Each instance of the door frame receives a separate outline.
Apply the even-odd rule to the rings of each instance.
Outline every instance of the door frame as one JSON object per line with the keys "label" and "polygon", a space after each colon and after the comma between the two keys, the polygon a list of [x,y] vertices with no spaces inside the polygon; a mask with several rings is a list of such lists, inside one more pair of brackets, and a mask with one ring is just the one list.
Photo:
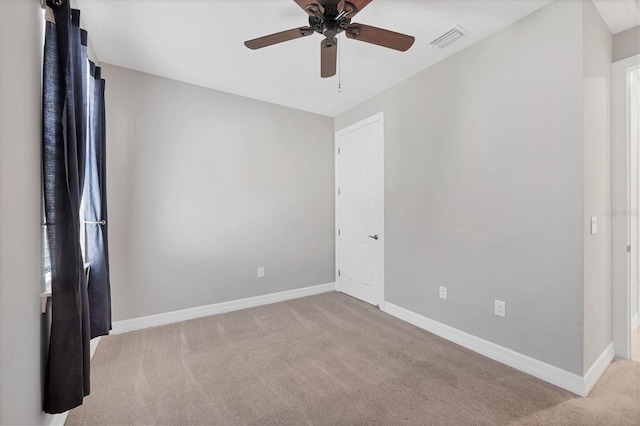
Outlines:
{"label": "door frame", "polygon": [[616,358],[631,359],[631,255],[637,255],[639,247],[631,247],[631,253],[627,248],[631,242],[631,226],[632,214],[638,214],[630,211],[631,169],[629,124],[629,91],[627,75],[630,70],[640,66],[640,54],[613,63],[611,71],[611,112],[612,162],[612,209],[611,213],[612,225],[612,290],[612,334],[615,353]]}
{"label": "door frame", "polygon": [[335,198],[335,227],[334,231],[335,239],[335,273],[336,291],[341,291],[338,277],[340,250],[338,231],[340,225],[339,221],[340,201],[338,190],[340,185],[338,141],[339,137],[371,124],[379,122],[380,126],[382,144],[382,148],[380,152],[381,179],[382,183],[380,190],[381,203],[382,207],[381,212],[381,228],[379,232],[379,238],[378,242],[381,246],[380,273],[379,306],[379,310],[384,310],[385,300],[385,269],[384,271],[385,247],[384,216],[385,211],[384,192],[384,184],[385,180],[384,173],[384,149],[385,143],[384,112],[380,112],[335,132],[334,145],[334,152],[335,186],[334,190]]}

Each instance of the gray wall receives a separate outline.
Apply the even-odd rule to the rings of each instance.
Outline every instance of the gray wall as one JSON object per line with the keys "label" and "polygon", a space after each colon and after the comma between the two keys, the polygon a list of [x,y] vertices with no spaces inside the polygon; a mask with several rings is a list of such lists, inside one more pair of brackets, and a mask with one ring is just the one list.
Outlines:
{"label": "gray wall", "polygon": [[614,62],[635,55],[640,54],[640,26],[637,26],[622,32],[618,33],[613,36],[613,50],[612,59]]}
{"label": "gray wall", "polygon": [[[585,241],[584,248],[584,372],[585,374],[612,340],[612,286],[611,218],[605,214],[611,207],[611,161],[610,92],[611,80],[612,36],[607,26],[591,1],[583,2],[583,88],[584,140],[584,183],[585,187],[584,214]],[[590,216],[598,217],[598,234],[590,235]]]}
{"label": "gray wall", "polygon": [[[385,112],[385,281],[386,301],[577,374],[583,374],[584,168],[582,98],[582,2],[556,2],[428,69],[335,119],[338,130],[380,111]],[[506,319],[493,315],[494,299],[506,301]],[[438,299],[439,285],[448,286],[448,301]]]}
{"label": "gray wall", "polygon": [[0,424],[42,424],[50,419],[41,412],[42,379],[41,337],[43,330],[39,304],[42,282],[41,228],[41,154],[40,99],[43,14],[38,0],[0,0],[0,207],[0,311]]}
{"label": "gray wall", "polygon": [[[325,283],[334,282],[334,208],[333,123],[332,119],[104,64],[103,74],[107,80],[108,195],[109,199],[111,275],[114,320],[121,320]],[[266,278],[257,278],[257,267],[265,267]]]}

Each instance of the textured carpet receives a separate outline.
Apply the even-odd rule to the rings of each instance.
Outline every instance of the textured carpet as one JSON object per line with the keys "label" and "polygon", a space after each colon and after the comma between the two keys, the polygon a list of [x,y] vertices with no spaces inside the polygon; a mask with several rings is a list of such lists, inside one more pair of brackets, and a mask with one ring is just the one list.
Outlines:
{"label": "textured carpet", "polygon": [[70,413],[67,424],[173,424],[257,425],[348,424],[413,424],[492,425],[511,424],[640,425],[640,362],[614,361],[588,398],[579,397],[484,357],[394,318],[373,307],[339,293],[321,295],[103,338],[92,361],[92,392],[83,405]]}

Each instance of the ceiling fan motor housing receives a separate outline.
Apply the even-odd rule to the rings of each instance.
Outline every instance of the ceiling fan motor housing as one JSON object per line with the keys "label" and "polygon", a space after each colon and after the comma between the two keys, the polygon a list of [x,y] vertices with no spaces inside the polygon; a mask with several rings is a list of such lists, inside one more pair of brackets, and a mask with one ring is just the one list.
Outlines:
{"label": "ceiling fan motor housing", "polygon": [[322,33],[325,37],[330,38],[332,38],[336,36],[340,31],[338,24],[335,20],[328,19],[330,20],[325,20],[323,24],[322,25]]}
{"label": "ceiling fan motor housing", "polygon": [[324,10],[322,14],[318,12],[309,16],[309,26],[316,32],[323,35],[329,39],[333,38],[338,34],[346,30],[351,23],[351,19],[345,16],[344,9],[338,6],[346,4],[338,0],[322,0],[318,1]]}

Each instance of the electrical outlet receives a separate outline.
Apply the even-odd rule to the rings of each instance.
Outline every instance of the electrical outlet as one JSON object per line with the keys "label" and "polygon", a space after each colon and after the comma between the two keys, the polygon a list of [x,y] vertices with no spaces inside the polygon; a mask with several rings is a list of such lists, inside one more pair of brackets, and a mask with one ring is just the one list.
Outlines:
{"label": "electrical outlet", "polygon": [[258,267],[258,278],[262,278],[266,275],[263,274],[265,274],[264,267],[260,267],[259,269]]}
{"label": "electrical outlet", "polygon": [[443,299],[447,299],[447,287],[441,286],[439,288],[439,297]]}
{"label": "electrical outlet", "polygon": [[506,317],[506,302],[497,300],[495,300],[495,312],[494,310],[495,315],[503,317]]}

